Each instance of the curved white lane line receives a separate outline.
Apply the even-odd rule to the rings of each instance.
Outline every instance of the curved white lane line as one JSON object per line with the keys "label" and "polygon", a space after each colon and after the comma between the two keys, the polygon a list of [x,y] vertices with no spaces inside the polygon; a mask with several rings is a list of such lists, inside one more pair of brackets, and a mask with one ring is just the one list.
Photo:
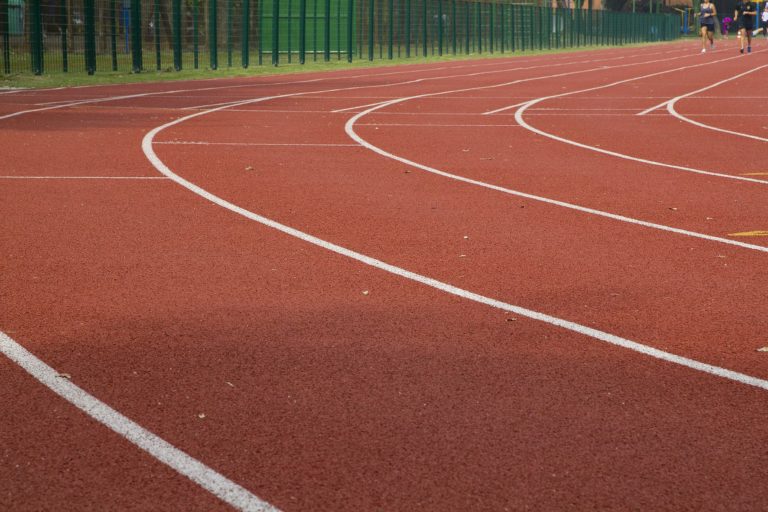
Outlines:
{"label": "curved white lane line", "polygon": [[716,87],[728,82],[750,74],[754,72],[768,67],[767,64],[748,70],[748,71],[718,82],[711,85],[686,94],[675,97],[667,102],[667,110],[670,114],[679,119],[689,123],[703,128],[728,134],[752,139],[764,142],[768,142],[768,138],[758,136],[741,132],[738,132],[704,124],[679,114],[675,109],[675,105],[679,100]]}
{"label": "curved white lane line", "polygon": [[515,112],[515,119],[522,126],[532,132],[554,140],[580,148],[626,160],[632,161],[654,166],[672,169],[703,175],[753,183],[768,185],[768,181],[707,171],[699,169],[656,161],[633,156],[585,144],[549,133],[529,125],[525,120],[523,116],[526,110],[536,104],[546,100],[602,89],[638,80],[685,69],[703,66],[739,58],[738,56],[723,59],[656,73],[640,77],[617,81],[601,86],[538,98],[527,102]]}
{"label": "curved white lane line", "polygon": [[[368,109],[355,115],[348,120],[345,126],[345,130],[349,137],[362,146],[382,156],[430,173],[472,185],[503,193],[537,201],[615,220],[641,226],[664,231],[761,252],[768,253],[768,247],[743,242],[672,227],[641,220],[531,194],[499,186],[453,174],[398,156],[372,144],[356,133],[355,126],[359,119],[374,111],[396,104],[419,98],[455,93],[455,92],[499,87],[495,85],[452,91],[446,91],[394,99]],[[625,80],[630,81],[702,65],[698,64]],[[537,77],[501,84],[502,86],[545,78],[549,78],[560,75],[553,75],[548,77]],[[764,184],[768,183],[760,180],[752,180]]]}
{"label": "curved white lane line", "polygon": [[0,352],[22,368],[39,382],[95,420],[140,448],[155,458],[191,480],[223,501],[239,510],[251,512],[278,512],[278,509],[265,502],[250,492],[131,420],[71,382],[4,333],[0,331]]}
{"label": "curved white lane line", "polygon": [[206,113],[198,113],[160,126],[147,133],[142,142],[142,148],[148,159],[159,172],[188,190],[201,197],[232,212],[293,237],[350,259],[446,293],[558,327],[643,354],[661,360],[758,388],[768,391],[768,381],[755,377],[666,352],[643,344],[586,326],[529,309],[484,296],[393,265],[324,240],[262,216],[228,201],[177,175],[158,157],[153,148],[153,139],[162,131],[170,127]]}

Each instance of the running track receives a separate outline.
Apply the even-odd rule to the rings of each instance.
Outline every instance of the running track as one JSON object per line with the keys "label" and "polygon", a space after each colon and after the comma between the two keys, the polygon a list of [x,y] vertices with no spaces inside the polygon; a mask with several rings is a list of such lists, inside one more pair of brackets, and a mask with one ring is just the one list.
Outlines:
{"label": "running track", "polygon": [[765,409],[768,395],[768,283],[768,214],[768,168],[765,163],[768,48],[759,39],[751,56],[738,56],[734,40],[703,56],[694,42],[543,56],[274,77],[28,91],[0,92],[2,156],[0,216],[0,509],[27,510],[435,510],[763,510],[768,507]]}

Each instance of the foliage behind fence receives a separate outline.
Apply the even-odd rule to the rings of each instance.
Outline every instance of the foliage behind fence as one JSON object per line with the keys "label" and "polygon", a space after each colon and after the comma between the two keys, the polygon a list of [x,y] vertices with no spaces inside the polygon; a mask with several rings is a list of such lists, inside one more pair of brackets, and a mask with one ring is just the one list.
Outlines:
{"label": "foliage behind fence", "polygon": [[497,1],[441,0],[0,0],[0,35],[2,74],[119,71],[228,67],[338,59],[386,59],[435,55],[483,54],[596,45],[613,45],[678,38],[678,19],[668,14],[622,13],[598,10],[570,9]]}

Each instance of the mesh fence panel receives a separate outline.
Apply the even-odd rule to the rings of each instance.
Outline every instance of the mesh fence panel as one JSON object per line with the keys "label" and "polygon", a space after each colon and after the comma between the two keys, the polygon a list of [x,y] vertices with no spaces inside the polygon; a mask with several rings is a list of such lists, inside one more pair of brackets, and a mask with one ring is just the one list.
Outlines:
{"label": "mesh fence panel", "polygon": [[503,1],[427,0],[0,0],[0,38],[3,73],[90,73],[112,71],[170,70],[251,66],[312,61],[366,59],[370,60],[447,55],[486,54],[597,45],[618,45],[635,42],[668,40],[679,37],[679,20],[676,15],[619,13],[601,10],[569,9]]}

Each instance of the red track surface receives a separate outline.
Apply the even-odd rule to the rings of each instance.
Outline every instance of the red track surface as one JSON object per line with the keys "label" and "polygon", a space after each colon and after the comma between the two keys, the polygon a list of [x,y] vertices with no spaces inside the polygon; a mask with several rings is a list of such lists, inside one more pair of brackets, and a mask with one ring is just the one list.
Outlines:
{"label": "red track surface", "polygon": [[[768,49],[758,40],[753,55],[738,56],[733,46],[700,56],[694,42],[549,56],[267,78],[35,91],[0,95],[0,115],[51,107],[42,103],[100,101],[0,118],[4,170],[0,174],[0,329],[73,383],[160,437],[281,510],[582,510],[586,509],[759,510],[768,508],[765,406],[768,390],[664,361],[562,328],[449,294],[318,247],[220,207],[169,179],[105,179],[109,177],[163,177],[142,151],[142,140],[151,129],[206,109],[183,108],[293,94],[215,111],[169,126],[154,137],[154,152],[173,173],[231,204],[336,245],[456,287],[713,366],[768,381],[768,342],[766,237],[733,237],[734,233],[768,229],[766,142],[698,127],[658,109],[642,117],[635,114],[678,96],[725,81],[674,105],[680,116],[768,139],[763,108],[768,92],[763,70],[729,81],[740,73],[768,64]],[[60,398],[10,360],[0,355],[0,509],[27,510],[69,509],[214,510],[228,505]],[[344,124],[366,104],[424,95],[373,111],[354,122],[354,132],[381,151],[478,183],[437,175],[376,153],[350,139]],[[647,161],[628,160],[536,134],[515,122],[514,108],[491,115],[478,115],[533,99],[565,94],[533,105],[522,114],[528,126],[561,138]],[[555,205],[518,192],[712,237],[688,236]]]}

